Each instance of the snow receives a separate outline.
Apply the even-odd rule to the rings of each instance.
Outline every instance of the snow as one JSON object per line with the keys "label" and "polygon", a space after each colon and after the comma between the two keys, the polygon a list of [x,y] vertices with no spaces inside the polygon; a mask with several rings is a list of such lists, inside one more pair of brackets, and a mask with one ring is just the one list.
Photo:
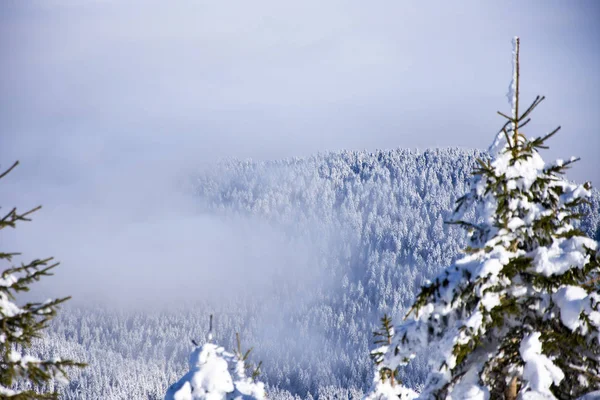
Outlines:
{"label": "snow", "polygon": [[[511,60],[512,64],[512,78],[506,96],[511,107],[511,114],[512,118],[516,118],[517,90],[517,42],[519,38],[515,36],[512,42],[513,47]],[[500,130],[496,136],[492,144],[489,148],[488,151],[492,157],[496,157],[502,152],[503,148],[506,144],[505,134]],[[512,128],[514,131],[514,126]]]}
{"label": "snow", "polygon": [[509,230],[514,231],[523,226],[525,226],[525,222],[522,219],[518,218],[513,218],[508,222],[507,226]]}
{"label": "snow", "polygon": [[477,363],[474,367],[469,369],[460,382],[454,387],[447,400],[488,400],[490,396],[489,391],[487,388],[481,386],[479,382],[480,371],[483,366],[482,363]]}
{"label": "snow", "polygon": [[512,153],[506,151],[501,154],[492,162],[492,166],[497,176],[505,174],[508,181],[508,190],[519,189],[523,191],[527,191],[545,168],[546,164],[540,155],[536,152],[526,159],[512,160]]}
{"label": "snow", "polygon": [[23,312],[23,310],[10,300],[4,292],[0,292],[0,309],[3,317],[13,317]]}
{"label": "snow", "polygon": [[496,134],[496,135],[495,139],[491,145],[489,146],[488,151],[489,154],[494,155],[498,154],[501,150],[505,141],[505,137],[504,133],[501,131]]}
{"label": "snow", "polygon": [[234,354],[226,352],[224,348],[210,342],[196,348],[189,356],[189,372],[182,377],[179,381],[169,387],[164,400],[214,400],[237,399],[252,399],[261,400],[265,398],[264,383],[256,382],[245,376],[244,363]]}
{"label": "snow", "polygon": [[590,261],[590,257],[586,252],[586,248],[594,250],[597,248],[597,243],[590,238],[576,236],[568,239],[562,238],[555,239],[549,247],[539,247],[532,251],[530,255],[533,259],[532,270],[547,277],[554,275],[559,275],[564,273],[571,268],[582,268]]}
{"label": "snow", "polygon": [[364,400],[414,400],[418,398],[419,394],[411,389],[397,383],[393,388],[389,381],[383,382],[377,377],[371,390],[365,397]]}
{"label": "snow", "polygon": [[0,384],[0,395],[3,395],[9,397],[16,396],[18,393],[15,391],[11,389],[5,387]]}
{"label": "snow", "polygon": [[[562,159],[548,165],[528,139],[522,136],[518,143],[500,143],[498,136],[492,146],[492,161],[482,161],[481,172],[474,177],[470,191],[463,198],[453,220],[470,227],[470,252],[422,288],[415,307],[396,328],[397,333],[384,359],[387,369],[405,365],[418,351],[428,351],[430,374],[422,394],[423,398],[436,397],[441,389],[448,390],[448,398],[486,399],[494,384],[478,364],[481,357],[489,368],[498,364],[512,368],[511,372],[520,382],[519,399],[555,399],[549,387],[560,384],[566,375],[553,361],[554,353],[544,353],[542,342],[547,340],[536,327],[537,321],[556,319],[570,330],[586,336],[588,343],[600,341],[600,294],[589,293],[582,287],[561,285],[562,278],[570,280],[591,264],[592,253],[599,248],[596,242],[577,231],[571,223],[574,205],[590,195],[589,187],[568,183],[559,174],[566,164]],[[508,346],[506,334],[518,326],[519,337],[509,339],[517,341],[523,366],[498,351],[498,346]],[[509,93],[513,120],[517,120],[517,67],[518,37],[513,42],[513,78]],[[476,218],[462,220],[466,209],[475,206]],[[505,304],[509,312],[500,314],[493,309]],[[509,141],[516,128],[513,123],[512,131],[508,132]]]}
{"label": "snow", "polygon": [[546,355],[542,354],[542,344],[540,340],[541,333],[537,332],[533,332],[523,339],[520,346],[520,355],[525,364],[523,371],[524,386],[521,390],[523,400],[546,399],[555,399],[550,390],[552,384],[559,385],[561,380],[564,379],[564,373]]}
{"label": "snow", "polygon": [[499,305],[500,305],[500,294],[495,292],[487,292],[483,297],[481,303],[483,307],[484,307],[486,311],[490,311],[495,307]]}
{"label": "snow", "polygon": [[518,51],[518,43],[519,39],[516,35],[511,42],[513,47],[512,52],[512,77],[507,94],[508,101],[511,106],[511,113],[513,118],[516,118],[517,91],[518,77],[517,63]]}
{"label": "snow", "polygon": [[580,318],[584,307],[584,301],[588,298],[588,293],[583,288],[576,286],[563,286],[551,297],[560,309],[560,318],[562,323],[571,330],[574,331],[581,326],[582,322]]}
{"label": "snow", "polygon": [[495,258],[491,258],[482,263],[480,268],[477,273],[477,276],[481,276],[496,275],[500,272],[503,267],[503,263],[499,259]]}

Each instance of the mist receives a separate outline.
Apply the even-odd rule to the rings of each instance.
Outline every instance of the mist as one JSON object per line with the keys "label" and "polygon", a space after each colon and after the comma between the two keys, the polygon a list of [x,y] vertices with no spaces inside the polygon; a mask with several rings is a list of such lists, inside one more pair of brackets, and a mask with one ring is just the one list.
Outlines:
{"label": "mist", "polygon": [[280,229],[261,221],[205,214],[181,182],[223,158],[278,159],[340,149],[460,147],[487,148],[502,122],[495,112],[508,109],[505,93],[510,79],[510,40],[515,34],[522,37],[522,94],[525,101],[539,94],[547,95],[527,133],[541,135],[562,124],[563,130],[551,143],[547,158],[583,157],[568,177],[600,185],[600,171],[597,161],[600,96],[599,6],[593,1],[578,2],[576,6],[557,2],[516,2],[419,5],[409,2],[383,2],[376,6],[358,2],[305,2],[293,5],[267,0],[250,3],[218,2],[58,1],[36,2],[6,1],[0,7],[0,167],[5,168],[18,158],[22,164],[0,184],[3,211],[17,205],[21,210],[44,204],[31,222],[1,233],[4,248],[23,253],[24,259],[51,256],[62,262],[55,275],[37,286],[48,296],[73,295],[77,302],[126,305],[220,298],[226,290],[256,292],[275,284],[319,275],[309,268],[313,250],[306,243],[282,242]]}
{"label": "mist", "polygon": [[[61,263],[52,278],[45,278],[36,285],[35,293],[55,297],[72,295],[74,305],[108,305],[113,307],[160,308],[178,303],[215,303],[235,299],[261,299],[281,285],[296,288],[314,283],[324,277],[314,260],[318,253],[306,236],[293,239],[288,231],[251,216],[210,214],[202,211],[201,202],[192,196],[174,175],[155,169],[146,164],[139,164],[137,168],[125,172],[124,176],[103,173],[90,184],[81,184],[65,198],[64,191],[57,185],[36,188],[35,193],[45,200],[43,208],[32,216],[33,222],[21,222],[16,230],[3,232],[3,247],[22,253],[17,262],[52,256]],[[20,191],[24,190],[23,178],[18,166],[3,182],[4,197],[25,205],[22,212],[35,205],[33,197],[24,202]],[[133,171],[143,172],[142,176]]]}

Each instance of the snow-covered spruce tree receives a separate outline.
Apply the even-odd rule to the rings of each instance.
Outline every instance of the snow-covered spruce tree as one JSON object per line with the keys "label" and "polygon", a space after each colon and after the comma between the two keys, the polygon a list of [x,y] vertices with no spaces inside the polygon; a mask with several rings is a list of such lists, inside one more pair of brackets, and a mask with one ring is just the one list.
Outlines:
{"label": "snow-covered spruce tree", "polygon": [[[29,286],[45,276],[49,276],[58,263],[54,263],[52,258],[38,259],[19,266],[11,266],[3,270],[0,279],[0,399],[56,399],[59,395],[55,392],[48,392],[45,385],[53,380],[66,381],[65,369],[69,367],[82,367],[86,364],[55,358],[47,360],[38,359],[25,353],[34,338],[39,338],[49,322],[56,314],[58,306],[70,297],[51,300],[40,303],[27,303],[21,306],[14,302],[17,293],[29,291]],[[42,207],[38,207],[20,214],[15,207],[0,219],[0,230],[9,227],[14,228],[19,221],[30,221],[29,216]],[[0,251],[0,259],[10,263],[13,257],[20,254]],[[0,179],[7,175],[19,162],[15,162],[9,169],[0,174]]]}
{"label": "snow-covered spruce tree", "polygon": [[[261,364],[254,368],[248,363],[248,357],[252,349],[242,353],[239,335],[237,335],[237,351],[233,353],[228,352],[223,348],[213,343],[212,330],[212,314],[211,317],[210,328],[206,343],[199,347],[194,340],[193,343],[196,347],[189,356],[189,372],[177,382],[169,387],[164,400],[222,400],[236,399],[261,400],[266,399],[264,383],[257,381]],[[247,370],[251,370],[251,376],[247,377]]]}
{"label": "snow-covered spruce tree", "polygon": [[[574,209],[590,195],[590,184],[576,185],[565,180],[561,175],[576,159],[546,163],[538,152],[558,129],[545,136],[529,140],[521,131],[529,121],[529,115],[543,99],[539,97],[521,114],[519,108],[519,40],[515,37],[513,54],[514,68],[510,96],[513,110],[507,121],[490,149],[490,161],[480,160],[468,193],[459,199],[452,222],[467,228],[471,238],[465,256],[423,287],[407,316],[398,325],[379,366],[393,371],[399,366],[406,365],[416,353],[427,349],[431,370],[419,399],[573,399],[600,388],[600,256],[598,244],[576,228],[579,216]],[[395,398],[404,388],[392,387],[389,380],[383,385],[378,374],[369,398]],[[465,210],[477,210],[475,219],[464,220]]]}

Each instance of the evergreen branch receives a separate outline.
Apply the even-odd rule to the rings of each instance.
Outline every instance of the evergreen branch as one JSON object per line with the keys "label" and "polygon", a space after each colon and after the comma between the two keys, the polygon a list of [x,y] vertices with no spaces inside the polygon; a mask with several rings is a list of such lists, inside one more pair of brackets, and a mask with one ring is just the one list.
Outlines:
{"label": "evergreen branch", "polygon": [[594,284],[599,281],[600,281],[600,276],[597,276],[581,284],[582,286],[587,287],[590,289],[596,289],[596,287]]}
{"label": "evergreen branch", "polygon": [[252,346],[251,348],[247,350],[244,354],[242,358],[243,361],[246,361],[248,358],[253,349]]}
{"label": "evergreen branch", "polygon": [[544,145],[544,142],[548,139],[556,134],[561,128],[561,126],[558,126],[558,127],[548,134],[543,137],[539,137],[530,142],[530,146],[533,148],[540,148],[547,149],[548,147]]}
{"label": "evergreen branch", "polygon": [[20,255],[22,253],[18,253],[16,252],[10,253],[0,252],[0,259],[5,259],[10,262],[11,260],[12,262],[12,257]]}
{"label": "evergreen branch", "polygon": [[539,97],[541,96],[538,95],[529,107],[523,114],[522,116],[518,118],[519,121],[525,118],[546,98],[543,96]]}
{"label": "evergreen branch", "polygon": [[[572,158],[572,159],[565,161],[560,165],[555,164],[548,167],[543,170],[544,174],[545,174],[549,175],[553,173],[564,174],[566,169],[570,168],[572,164],[580,160],[580,158]],[[555,188],[558,189],[562,190],[562,188]]]}
{"label": "evergreen branch", "polygon": [[507,131],[504,126],[502,129],[502,131],[506,139],[509,150],[513,150],[512,144],[511,144],[509,136]]}
{"label": "evergreen branch", "polygon": [[22,214],[18,214],[15,207],[0,220],[0,230],[8,226],[9,227],[15,228],[16,222],[21,221],[26,221],[28,222],[32,220],[26,217],[42,208],[42,206],[40,205]]}
{"label": "evergreen branch", "polygon": [[[56,263],[49,265],[54,258],[44,259],[36,259],[26,264],[22,263],[18,266],[12,266],[2,271],[1,275],[3,282],[0,288],[0,293],[3,301],[0,307],[0,390],[13,387],[18,381],[25,381],[29,385],[39,386],[34,390],[17,391],[9,397],[14,400],[27,399],[57,399],[58,393],[44,393],[43,385],[59,375],[66,377],[66,368],[83,367],[87,364],[69,360],[39,360],[32,358],[24,358],[16,350],[23,350],[32,345],[32,339],[42,337],[42,330],[47,328],[49,321],[55,317],[59,305],[71,298],[69,297],[60,298],[40,303],[29,302],[20,307],[11,302],[15,299],[15,293],[29,291],[29,285],[39,280],[44,276],[52,276],[51,270],[60,264]],[[0,219],[0,230],[9,227],[15,228],[18,221],[30,221],[29,216],[41,208],[39,206],[20,214],[15,206]],[[0,255],[0,259],[10,260],[19,253],[3,251]],[[0,174],[0,179],[4,177],[18,165],[18,160],[7,170]]]}
{"label": "evergreen branch", "polygon": [[[0,323],[4,328],[12,326],[15,327],[21,327],[21,326],[25,320],[27,322],[24,329],[31,329],[31,337],[38,337],[37,331],[46,327],[47,322],[51,320],[55,315],[57,306],[69,300],[70,296],[65,298],[55,299],[45,303],[27,303],[18,312],[13,315],[3,315],[0,319]],[[18,334],[14,337],[16,342],[30,342],[27,336],[22,334]],[[10,336],[12,335],[11,331],[7,331],[6,335]],[[39,319],[35,317],[43,317]]]}
{"label": "evergreen branch", "polygon": [[0,174],[0,179],[1,179],[7,175],[18,165],[19,165],[19,161],[15,161],[12,166],[7,169],[7,170]]}
{"label": "evergreen branch", "polygon": [[530,122],[531,122],[531,118],[528,118],[526,121],[519,125],[519,127],[520,129],[524,127]]}
{"label": "evergreen branch", "polygon": [[241,344],[239,332],[236,332],[237,351],[238,358],[242,359],[242,355]]}
{"label": "evergreen branch", "polygon": [[260,376],[261,372],[260,367],[261,369],[262,363],[262,361],[260,361],[257,366],[252,373],[251,376],[252,379],[255,380]]}
{"label": "evergreen branch", "polygon": [[497,111],[497,113],[508,120],[510,121],[508,122],[514,122],[514,119],[499,111]]}
{"label": "evergreen branch", "polygon": [[[46,267],[49,261],[53,260],[53,257],[42,260],[35,260],[26,265],[24,263],[19,267],[13,267],[3,271],[2,278],[6,278],[11,275],[23,272],[27,275],[18,277],[14,283],[9,287],[17,292],[24,291],[29,291],[28,285],[36,281],[38,281],[44,276],[52,276],[52,273],[48,272],[58,266],[60,263],[55,263]],[[46,266],[44,269],[36,269],[40,266]],[[34,269],[34,273],[30,271]]]}

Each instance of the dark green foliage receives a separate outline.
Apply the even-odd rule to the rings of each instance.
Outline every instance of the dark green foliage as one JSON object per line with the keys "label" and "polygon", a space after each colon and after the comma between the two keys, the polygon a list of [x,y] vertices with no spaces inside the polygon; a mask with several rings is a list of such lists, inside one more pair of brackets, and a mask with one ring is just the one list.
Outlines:
{"label": "dark green foliage", "polygon": [[[490,389],[492,398],[500,398],[506,387],[506,378],[515,367],[524,365],[519,355],[519,346],[524,337],[534,331],[541,332],[544,353],[566,374],[560,386],[552,388],[555,397],[562,399],[570,399],[588,392],[593,388],[600,388],[600,351],[590,338],[597,336],[597,327],[588,324],[588,335],[569,330],[561,324],[556,313],[553,319],[542,318],[534,311],[543,297],[542,293],[553,293],[565,285],[585,287],[594,292],[600,293],[600,288],[597,283],[600,267],[597,250],[587,249],[588,262],[583,268],[571,268],[562,274],[549,276],[531,271],[533,259],[527,255],[539,247],[550,246],[558,238],[586,237],[584,233],[569,225],[580,220],[581,214],[577,211],[587,200],[580,196],[566,202],[562,202],[563,186],[554,185],[576,159],[565,162],[548,166],[535,180],[527,192],[523,191],[519,185],[510,185],[511,178],[503,174],[499,175],[489,162],[481,161],[474,174],[486,183],[483,196],[490,194],[497,200],[493,226],[500,232],[512,231],[508,223],[515,217],[525,218],[529,210],[509,206],[515,199],[524,198],[533,205],[551,211],[538,218],[534,218],[528,229],[516,230],[512,238],[497,240],[510,252],[523,254],[511,259],[503,268],[500,275],[539,292],[539,296],[531,293],[526,299],[502,295],[500,304],[489,311],[482,310],[490,319],[488,330],[482,335],[475,333],[468,343],[456,346],[454,354],[458,357],[453,373],[454,379],[460,379],[461,373],[468,364],[470,354],[481,346],[497,346],[483,371],[484,382]],[[537,97],[525,114],[509,121],[514,127],[514,134],[507,151],[511,151],[510,166],[521,160],[529,160],[538,150],[547,148],[545,141],[557,132],[558,128],[546,136],[530,140],[518,132],[524,119],[544,98]],[[485,245],[490,240],[489,229],[464,221],[456,222],[472,231],[471,242],[468,252],[490,251]],[[433,295],[439,281],[421,291],[417,303],[417,308],[432,301]],[[464,299],[472,298],[472,288],[467,284],[459,295]],[[578,378],[582,375],[586,376],[590,386],[582,386]],[[465,312],[470,313],[475,311],[469,304],[476,305],[466,301]],[[590,190],[589,183],[583,188]],[[461,199],[460,208],[465,199]]]}
{"label": "dark green foliage", "polygon": [[236,340],[237,344],[236,353],[236,357],[244,363],[244,367],[247,373],[249,373],[252,380],[256,381],[260,375],[261,371],[262,361],[260,361],[256,367],[249,361],[249,357],[253,349],[252,347],[244,352],[242,351],[240,338],[239,333],[236,333]]}
{"label": "dark green foliage", "polygon": [[387,349],[391,344],[394,335],[394,331],[391,318],[386,313],[381,319],[381,324],[380,329],[374,331],[374,344],[378,346],[378,347],[370,353],[371,357],[375,364],[379,372],[380,378],[382,382],[390,381],[392,387],[399,381],[398,374],[398,368],[393,370],[385,366],[381,365]]}
{"label": "dark green foliage", "polygon": [[[50,320],[55,317],[59,305],[67,301],[69,297],[51,300],[42,303],[30,302],[18,307],[14,302],[18,293],[29,291],[29,286],[44,277],[52,275],[52,270],[58,266],[51,257],[44,259],[36,259],[28,263],[6,268],[1,274],[0,287],[0,395],[12,399],[57,399],[58,393],[44,391],[44,386],[55,378],[66,377],[65,369],[69,367],[82,367],[86,365],[75,361],[58,359],[44,360],[24,356],[23,351],[30,347],[33,339],[41,337]],[[15,228],[18,222],[30,221],[29,216],[42,207],[37,207],[24,213],[19,213],[15,207],[0,219],[0,230],[7,228]],[[10,263],[20,253],[5,252],[1,251],[0,259]],[[0,179],[7,175],[19,163],[15,163],[12,167],[0,175]],[[26,388],[16,390],[16,386]]]}
{"label": "dark green foliage", "polygon": [[[541,137],[528,139],[521,130],[530,120],[529,116],[545,98],[538,96],[523,114],[519,114],[518,38],[516,47],[514,84],[516,88],[511,117],[498,113],[508,120],[501,129],[491,149],[490,159],[478,159],[470,191],[459,199],[451,223],[466,229],[470,235],[465,257],[423,286],[407,316],[411,320],[396,327],[400,337],[390,339],[389,348],[378,359],[387,361],[386,368],[394,368],[426,345],[440,350],[440,356],[432,363],[434,367],[424,388],[424,398],[446,398],[457,385],[464,383],[467,387],[488,390],[491,399],[503,399],[508,390],[512,399],[527,392],[546,398],[572,399],[600,388],[600,256],[598,245],[581,230],[579,221],[591,195],[591,184],[577,185],[566,181],[561,175],[578,159],[545,164],[538,151],[548,148],[545,142],[557,133],[560,127]],[[536,375],[544,375],[548,379],[538,380]],[[476,216],[468,214],[475,208]],[[473,377],[479,377],[479,383],[473,381]]]}

